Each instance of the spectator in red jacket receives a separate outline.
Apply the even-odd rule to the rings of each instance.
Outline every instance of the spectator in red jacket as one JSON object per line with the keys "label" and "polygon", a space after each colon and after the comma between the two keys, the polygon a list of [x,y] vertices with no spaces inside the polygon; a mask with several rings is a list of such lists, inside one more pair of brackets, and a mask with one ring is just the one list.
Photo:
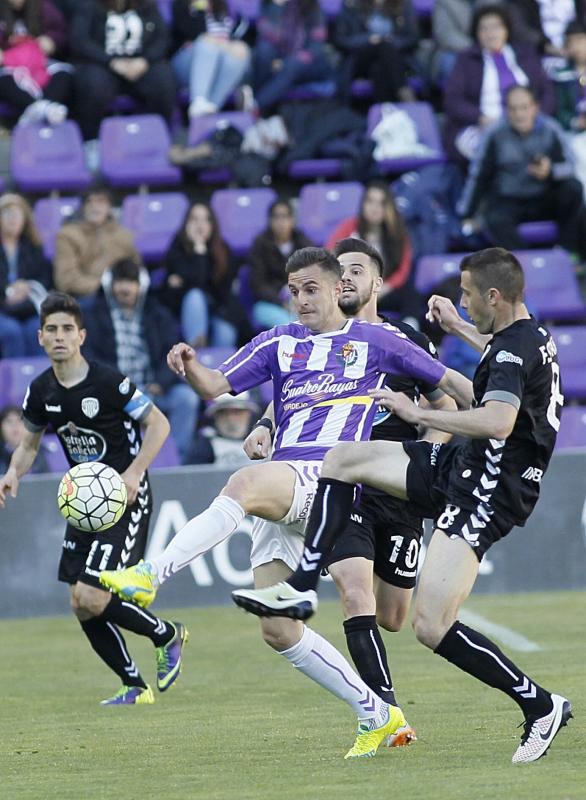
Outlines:
{"label": "spectator in red jacket", "polygon": [[59,125],[68,115],[67,105],[71,99],[73,75],[72,66],[60,60],[64,55],[67,48],[68,36],[66,21],[59,9],[49,0],[0,0],[0,100],[13,106],[20,114],[19,123],[42,122]]}
{"label": "spectator in red jacket", "polygon": [[326,243],[326,248],[331,249],[337,241],[350,237],[360,238],[377,248],[382,255],[386,270],[383,286],[378,296],[378,310],[392,312],[403,318],[407,318],[412,325],[419,312],[419,301],[416,293],[409,281],[412,263],[412,248],[406,225],[398,210],[393,197],[387,185],[382,182],[372,182],[367,186],[362,198],[358,215],[344,220],[336,227]]}

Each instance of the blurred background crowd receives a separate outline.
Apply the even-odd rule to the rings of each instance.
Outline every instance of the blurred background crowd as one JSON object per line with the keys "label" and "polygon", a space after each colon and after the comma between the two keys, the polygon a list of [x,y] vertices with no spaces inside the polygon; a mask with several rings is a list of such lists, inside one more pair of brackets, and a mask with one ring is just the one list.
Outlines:
{"label": "blurred background crowd", "polygon": [[[380,249],[387,269],[379,307],[421,328],[428,294],[439,290],[457,300],[458,254],[493,244],[515,250],[526,267],[530,311],[552,326],[562,361],[567,363],[565,444],[586,443],[586,367],[584,286],[586,269],[586,0],[514,0],[498,3],[468,0],[21,0],[0,0],[0,459],[8,459],[19,438],[18,393],[47,363],[37,342],[38,308],[50,287],[72,293],[82,305],[88,330],[87,355],[114,365],[147,391],[170,418],[173,436],[163,463],[237,463],[232,442],[241,442],[269,395],[219,398],[209,409],[165,367],[166,350],[179,338],[194,344],[213,367],[257,332],[292,320],[283,265],[293,250],[311,244],[331,246],[339,239],[359,235]],[[430,331],[445,362],[471,375],[477,358],[465,346]],[[49,436],[38,471],[60,469],[58,449]]]}

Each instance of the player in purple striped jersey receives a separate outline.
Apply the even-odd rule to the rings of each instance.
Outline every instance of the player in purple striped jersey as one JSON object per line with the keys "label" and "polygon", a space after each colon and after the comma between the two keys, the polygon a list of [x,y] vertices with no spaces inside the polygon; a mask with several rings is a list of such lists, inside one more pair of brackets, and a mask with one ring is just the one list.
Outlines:
{"label": "player in purple striped jersey", "polygon": [[[200,365],[192,348],[182,343],[173,348],[168,359],[170,367],[185,377],[202,398],[212,398],[228,391],[238,393],[272,378],[274,387],[277,428],[272,462],[245,467],[233,475],[219,497],[177,534],[161,555],[139,568],[102,574],[102,583],[126,597],[147,604],[154,598],[158,585],[201,554],[230,536],[247,514],[286,524],[301,534],[313,499],[314,481],[325,453],[338,442],[368,439],[376,408],[367,391],[381,387],[385,374],[406,375],[439,386],[465,406],[471,401],[470,383],[429,356],[390,325],[377,325],[346,319],[339,307],[341,267],[328,250],[307,247],[291,255],[287,265],[288,283],[299,321],[261,334],[215,371]],[[261,625],[265,640],[305,674],[351,705],[360,720],[359,736],[347,756],[374,755],[381,741],[405,723],[401,712],[384,704],[352,670],[346,660],[318,634],[293,620],[265,620]],[[277,553],[284,543],[269,540],[261,543],[258,567],[253,560],[255,586],[265,586],[290,574],[290,568],[278,557],[267,562],[266,555],[273,547]]]}
{"label": "player in purple striped jersey", "polygon": [[474,586],[480,562],[486,551],[518,525],[524,526],[538,499],[541,482],[554,448],[563,402],[556,345],[547,329],[531,317],[524,302],[524,274],[516,256],[502,248],[490,248],[465,257],[460,264],[461,303],[474,324],[463,321],[447,298],[431,297],[428,313],[447,331],[459,335],[483,353],[474,375],[475,408],[451,413],[419,408],[403,395],[387,389],[373,393],[381,403],[408,423],[422,424],[467,438],[460,444],[431,445],[426,442],[391,442],[345,443],[331,450],[326,458],[307,528],[303,557],[295,573],[284,583],[263,589],[232,592],[240,605],[255,614],[286,614],[307,620],[318,604],[315,589],[321,565],[352,512],[356,483],[361,482],[413,502],[427,516],[435,519],[435,527],[420,578],[413,622],[418,641],[479,681],[504,693],[520,707],[525,719],[520,743],[513,756],[512,763],[530,763],[545,755],[555,736],[573,715],[569,699],[542,688],[486,637],[458,620],[459,609]]}

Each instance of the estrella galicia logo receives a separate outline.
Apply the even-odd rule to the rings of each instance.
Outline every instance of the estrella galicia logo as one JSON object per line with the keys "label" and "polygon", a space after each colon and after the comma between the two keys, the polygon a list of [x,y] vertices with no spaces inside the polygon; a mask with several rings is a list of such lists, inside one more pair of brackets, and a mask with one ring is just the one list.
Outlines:
{"label": "estrella galicia logo", "polygon": [[58,428],[57,433],[64,445],[72,461],[76,463],[82,463],[101,460],[105,453],[107,448],[105,439],[98,433],[92,430],[78,427],[72,421]]}
{"label": "estrella galicia logo", "polygon": [[340,352],[336,353],[336,357],[339,363],[343,364],[348,367],[353,365],[357,362],[359,354],[357,349],[354,344],[350,342],[346,342],[341,348]]}

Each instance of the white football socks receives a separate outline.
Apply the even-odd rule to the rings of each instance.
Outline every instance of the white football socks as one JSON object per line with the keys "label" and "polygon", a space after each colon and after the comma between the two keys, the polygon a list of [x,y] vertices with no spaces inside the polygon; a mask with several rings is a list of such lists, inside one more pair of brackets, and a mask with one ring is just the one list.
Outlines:
{"label": "white football socks", "polygon": [[173,538],[161,554],[148,560],[156,571],[159,585],[187,565],[197,557],[207,552],[230,536],[237,528],[244,518],[246,513],[237,501],[225,495],[217,496],[207,509],[187,523]]}
{"label": "white football socks", "polygon": [[359,720],[369,720],[380,715],[386,705],[363,681],[356,673],[341,653],[331,644],[312,629],[304,626],[304,633],[298,643],[280,653],[298,669],[321,686],[351,706]]}

